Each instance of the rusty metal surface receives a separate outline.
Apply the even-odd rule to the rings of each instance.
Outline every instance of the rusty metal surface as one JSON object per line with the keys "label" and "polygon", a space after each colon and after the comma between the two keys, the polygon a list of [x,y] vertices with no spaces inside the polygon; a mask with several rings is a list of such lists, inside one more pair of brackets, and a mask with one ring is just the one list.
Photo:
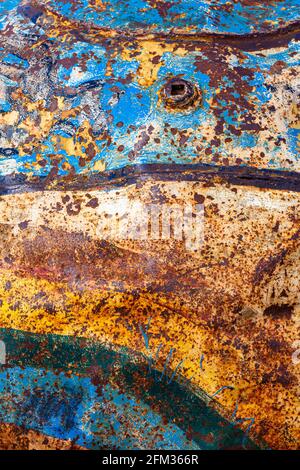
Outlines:
{"label": "rusty metal surface", "polygon": [[[13,9],[1,20],[0,113],[0,338],[6,346],[7,360],[0,370],[0,443],[2,447],[96,448],[251,448],[296,449],[299,445],[299,364],[294,356],[299,333],[299,216],[299,2],[273,0],[267,6],[255,1],[201,2],[195,15],[194,2],[119,1],[57,2],[12,2]],[[173,236],[150,238],[146,207],[195,209],[199,204],[204,210],[204,239],[189,250],[186,243],[199,229],[192,224],[181,240]],[[138,216],[139,227],[147,226],[146,235],[137,239],[119,235],[125,219]],[[168,404],[168,394],[172,394],[173,410]]]}
{"label": "rusty metal surface", "polygon": [[[257,32],[269,32],[277,28],[285,26],[299,19],[299,4],[297,0],[271,0],[267,2],[261,2],[257,0],[234,0],[230,3],[226,0],[200,0],[197,4],[192,0],[183,0],[169,2],[152,0],[129,0],[125,2],[116,0],[81,0],[70,2],[63,0],[48,0],[41,2],[29,2],[71,21],[76,21],[80,23],[77,33],[90,26],[95,26],[112,30],[114,35],[118,31],[135,33],[182,32],[194,35],[208,31],[212,32],[237,34]],[[36,17],[39,11],[37,7],[34,11]]]}
{"label": "rusty metal surface", "polygon": [[[299,170],[298,109],[299,79],[299,45],[295,39],[300,32],[297,22],[262,37],[253,34],[222,37],[214,33],[204,36],[192,35],[190,40],[172,32],[166,39],[144,35],[131,38],[112,37],[110,32],[85,27],[85,23],[73,24],[66,19],[47,10],[43,4],[25,2],[4,24],[2,34],[1,95],[5,112],[0,121],[1,174],[7,174],[15,172],[41,176],[89,174],[143,163],[206,164],[221,166],[238,166],[295,171]],[[175,95],[165,96],[171,92],[170,81],[176,77],[198,88],[197,95],[187,106],[169,105]]]}

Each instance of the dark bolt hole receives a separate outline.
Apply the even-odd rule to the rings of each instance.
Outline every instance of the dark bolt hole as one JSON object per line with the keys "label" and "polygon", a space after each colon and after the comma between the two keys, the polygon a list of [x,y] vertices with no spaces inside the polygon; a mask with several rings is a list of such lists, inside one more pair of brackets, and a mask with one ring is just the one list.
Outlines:
{"label": "dark bolt hole", "polygon": [[171,87],[171,95],[176,96],[180,96],[184,94],[186,88],[184,84],[172,84]]}
{"label": "dark bolt hole", "polygon": [[175,77],[168,80],[164,85],[161,90],[161,96],[166,108],[170,110],[186,110],[191,109],[195,107],[200,104],[201,98],[201,93],[197,85],[197,84],[191,82],[180,77]]}

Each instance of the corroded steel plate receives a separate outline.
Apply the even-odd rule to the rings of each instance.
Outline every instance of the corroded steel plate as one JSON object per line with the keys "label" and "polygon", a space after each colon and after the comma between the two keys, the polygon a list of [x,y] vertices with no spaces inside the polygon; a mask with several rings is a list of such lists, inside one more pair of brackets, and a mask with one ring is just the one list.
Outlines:
{"label": "corroded steel plate", "polygon": [[173,1],[25,1],[6,2],[0,9],[1,40],[0,53],[0,313],[0,446],[4,448],[190,449],[251,448],[297,449],[299,441],[296,404],[299,394],[299,213],[300,181],[299,170],[299,5],[297,1],[272,1],[265,5],[255,1],[213,2]]}
{"label": "corroded steel plate", "polygon": [[129,0],[125,1],[111,0],[80,0],[73,2],[62,0],[48,0],[40,2],[31,2],[39,5],[33,10],[36,19],[38,17],[40,7],[45,11],[58,14],[65,20],[80,22],[77,33],[91,25],[109,29],[115,32],[123,31],[136,33],[137,31],[153,33],[163,32],[168,33],[183,32],[195,35],[206,31],[229,34],[244,34],[256,32],[269,32],[296,22],[299,18],[299,2],[291,0],[271,0],[267,2],[263,2],[256,0],[234,0],[230,3],[226,0],[200,0],[196,2],[192,0],[167,1],[159,0]]}

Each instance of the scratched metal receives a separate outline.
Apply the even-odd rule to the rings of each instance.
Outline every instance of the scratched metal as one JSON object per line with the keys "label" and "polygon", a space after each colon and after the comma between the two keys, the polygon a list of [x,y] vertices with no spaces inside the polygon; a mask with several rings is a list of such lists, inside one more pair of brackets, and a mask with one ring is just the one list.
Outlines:
{"label": "scratched metal", "polygon": [[[300,304],[299,234],[300,164],[299,61],[300,1],[274,0],[265,5],[255,0],[170,2],[133,0],[31,1],[5,1],[0,4],[0,215],[0,339],[6,347],[6,363],[0,366],[0,448],[119,448],[170,448],[174,449],[251,448],[295,449],[300,445],[297,404],[299,397],[299,365],[292,359],[298,335]],[[141,208],[153,205],[163,207],[204,204],[204,242],[190,251],[182,239],[107,239],[104,230],[116,231],[126,216],[139,214],[139,223],[146,225],[148,216]]]}

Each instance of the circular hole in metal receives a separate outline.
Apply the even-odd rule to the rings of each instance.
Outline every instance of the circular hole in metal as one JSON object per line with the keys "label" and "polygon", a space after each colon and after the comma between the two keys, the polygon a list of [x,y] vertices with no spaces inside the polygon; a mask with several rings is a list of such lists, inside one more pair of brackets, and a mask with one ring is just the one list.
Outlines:
{"label": "circular hole in metal", "polygon": [[199,105],[201,101],[201,93],[197,85],[191,82],[186,80],[179,77],[174,77],[166,82],[162,88],[160,92],[161,98],[166,108],[171,111],[176,111],[189,110]]}

